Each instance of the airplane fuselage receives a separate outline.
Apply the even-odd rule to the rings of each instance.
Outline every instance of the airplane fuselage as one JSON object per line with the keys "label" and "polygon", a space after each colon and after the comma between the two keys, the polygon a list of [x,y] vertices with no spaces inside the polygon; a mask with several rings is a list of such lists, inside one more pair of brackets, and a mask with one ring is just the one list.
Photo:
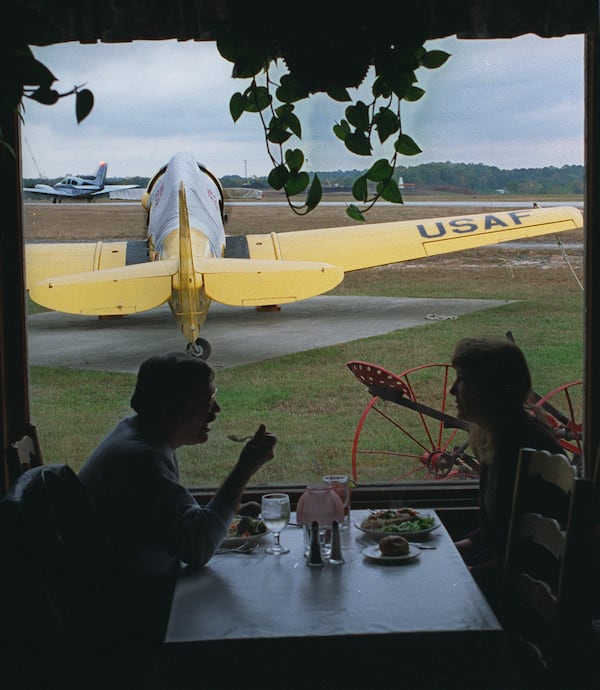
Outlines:
{"label": "airplane fuselage", "polygon": [[[179,260],[179,270],[173,278],[173,290],[169,303],[171,310],[185,337],[191,342],[195,341],[207,316],[211,301],[207,296],[201,274],[194,270],[195,258],[221,258],[225,253],[225,232],[222,214],[222,191],[212,177],[201,169],[190,154],[180,153],[173,157],[162,173],[153,179],[149,186],[149,196],[146,203],[148,210],[148,239],[153,260]],[[188,227],[182,227],[181,209],[178,197],[181,185],[185,187]]]}

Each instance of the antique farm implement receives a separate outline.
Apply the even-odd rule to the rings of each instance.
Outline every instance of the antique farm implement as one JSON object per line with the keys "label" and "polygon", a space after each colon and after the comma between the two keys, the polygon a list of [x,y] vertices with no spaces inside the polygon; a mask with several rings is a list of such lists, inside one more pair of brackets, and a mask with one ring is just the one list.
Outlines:
{"label": "antique farm implement", "polygon": [[[411,368],[397,374],[377,365],[362,361],[347,362],[348,369],[368,388],[371,396],[358,421],[352,445],[352,473],[354,481],[379,481],[385,476],[387,480],[467,479],[478,477],[479,463],[469,446],[469,424],[453,415],[448,409],[454,402],[449,393],[454,379],[454,372],[450,364],[428,364]],[[582,425],[579,419],[581,404],[581,380],[559,386],[543,396],[533,392],[530,400],[532,413],[541,414],[554,431],[565,453],[575,465],[580,465],[582,449]]]}

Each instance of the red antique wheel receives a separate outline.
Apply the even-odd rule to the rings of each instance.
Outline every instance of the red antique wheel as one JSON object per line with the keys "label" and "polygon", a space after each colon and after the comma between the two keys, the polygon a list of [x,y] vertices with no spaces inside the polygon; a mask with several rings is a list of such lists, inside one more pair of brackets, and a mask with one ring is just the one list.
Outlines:
{"label": "red antique wheel", "polygon": [[548,424],[552,427],[558,438],[560,444],[575,466],[581,463],[583,434],[581,420],[583,390],[582,381],[574,381],[560,386],[541,397],[537,396],[534,406],[541,411]]}
{"label": "red antique wheel", "polygon": [[[375,386],[378,394],[370,399],[360,418],[355,432],[352,449],[352,471],[354,481],[382,481],[410,479],[422,480],[477,477],[478,463],[468,450],[468,435],[462,423],[448,412],[449,392],[453,378],[452,366],[448,364],[429,364],[411,368],[397,375],[375,365],[354,360],[347,365],[360,381],[372,390]],[[400,403],[392,401],[400,397]]]}

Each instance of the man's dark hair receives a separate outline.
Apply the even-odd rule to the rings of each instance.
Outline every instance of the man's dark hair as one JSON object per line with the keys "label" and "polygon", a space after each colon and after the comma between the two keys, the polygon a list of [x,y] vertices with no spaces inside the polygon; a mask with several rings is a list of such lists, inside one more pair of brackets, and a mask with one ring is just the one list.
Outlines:
{"label": "man's dark hair", "polygon": [[137,378],[136,386],[131,399],[131,406],[137,413],[146,417],[159,417],[165,414],[175,414],[182,410],[185,404],[190,397],[203,387],[207,389],[209,385],[214,379],[214,370],[204,361],[185,353],[173,352],[148,358],[140,366]]}

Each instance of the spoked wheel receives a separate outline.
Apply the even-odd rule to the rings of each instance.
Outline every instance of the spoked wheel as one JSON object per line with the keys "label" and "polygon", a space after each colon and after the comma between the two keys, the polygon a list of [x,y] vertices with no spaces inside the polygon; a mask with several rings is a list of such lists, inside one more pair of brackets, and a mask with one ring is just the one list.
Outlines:
{"label": "spoked wheel", "polygon": [[582,381],[576,381],[559,386],[545,395],[537,399],[534,406],[541,412],[544,419],[553,429],[559,440],[560,444],[571,461],[576,467],[581,464],[583,434],[581,421],[583,388]]}
{"label": "spoked wheel", "polygon": [[352,451],[352,468],[354,481],[382,481],[410,479],[418,480],[471,478],[478,476],[478,463],[469,450],[467,430],[447,426],[453,421],[460,423],[447,409],[451,403],[449,392],[453,378],[452,366],[448,364],[429,364],[409,369],[397,375],[376,366],[352,361],[348,366],[359,379],[368,386],[375,384],[398,391],[407,399],[445,415],[446,421],[439,420],[422,411],[375,396],[370,400],[362,414],[355,432]]}
{"label": "spoked wheel", "polygon": [[188,343],[187,348],[187,352],[194,357],[204,360],[208,359],[212,351],[211,345],[208,341],[203,338],[198,337],[194,342]]}

